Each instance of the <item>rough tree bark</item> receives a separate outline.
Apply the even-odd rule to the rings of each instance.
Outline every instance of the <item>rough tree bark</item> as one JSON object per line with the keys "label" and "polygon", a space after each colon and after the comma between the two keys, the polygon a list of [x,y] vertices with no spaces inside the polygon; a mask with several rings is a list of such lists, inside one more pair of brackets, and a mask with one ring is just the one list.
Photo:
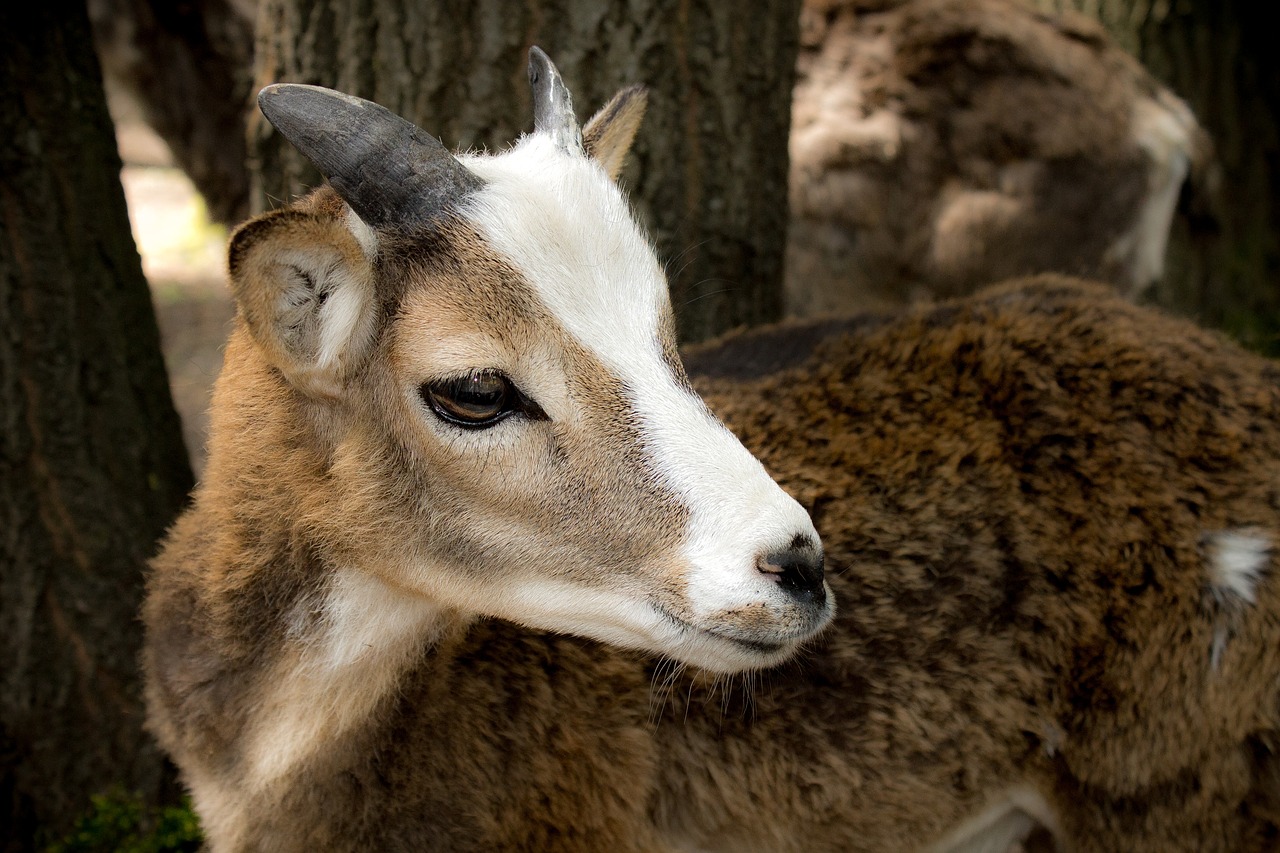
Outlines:
{"label": "rough tree bark", "polygon": [[0,14],[0,414],[0,850],[34,850],[40,838],[61,833],[89,804],[89,795],[119,785],[156,800],[168,785],[164,759],[144,734],[137,657],[142,633],[135,613],[141,597],[144,562],[192,483],[169,393],[149,294],[130,232],[119,177],[120,165],[82,1],[58,0],[51,3],[4,5]]}
{"label": "rough tree bark", "polygon": [[1280,355],[1280,169],[1276,161],[1280,146],[1280,55],[1273,47],[1273,28],[1267,23],[1272,5],[1248,0],[1034,0],[1040,6],[1054,11],[1066,8],[1094,16],[1160,79],[1187,101],[1213,137],[1221,169],[1220,182],[1210,207],[1188,209],[1174,221],[1166,278],[1152,298],[1159,303],[1231,332],[1248,345],[1274,356]]}
{"label": "rough tree bark", "polygon": [[197,3],[168,0],[88,0],[96,45],[106,76],[139,104],[146,122],[165,140],[176,161],[198,188],[215,220],[234,225],[249,213],[244,121],[249,105],[251,62],[253,0],[201,0]]}
{"label": "rough tree bark", "polygon": [[[550,53],[572,90],[581,120],[624,85],[640,81],[650,88],[650,108],[624,179],[669,268],[682,340],[698,340],[738,325],[766,322],[781,316],[783,253],[786,223],[787,139],[798,32],[799,0],[761,0],[749,8],[713,0],[543,0],[515,5],[492,0],[415,3],[408,0],[370,0],[356,4],[330,0],[262,0],[257,25],[255,84],[286,80],[330,86],[380,102],[458,147],[503,147],[532,123],[524,54],[536,42]],[[290,200],[318,179],[263,121],[250,119],[252,194],[260,206]]]}

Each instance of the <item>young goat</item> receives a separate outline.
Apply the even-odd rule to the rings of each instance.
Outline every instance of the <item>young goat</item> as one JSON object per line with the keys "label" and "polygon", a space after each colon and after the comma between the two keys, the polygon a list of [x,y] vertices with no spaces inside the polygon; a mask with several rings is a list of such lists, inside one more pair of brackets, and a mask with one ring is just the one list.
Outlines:
{"label": "young goat", "polygon": [[1005,850],[1038,825],[1066,851],[1260,850],[1277,843],[1280,599],[1271,556],[1280,528],[1280,371],[1209,334],[1121,302],[1102,289],[1051,278],[890,319],[785,326],[732,338],[690,356],[708,400],[801,502],[788,497],[697,397],[676,353],[663,273],[613,182],[643,111],[644,93],[626,89],[579,133],[567,93],[550,63],[536,48],[531,59],[537,129],[502,155],[452,157],[432,138],[374,104],[306,86],[271,86],[260,98],[269,120],[325,172],[332,187],[240,227],[229,250],[238,317],[215,394],[208,473],[155,563],[145,613],[150,724],[183,772],[213,851],[250,850]]}

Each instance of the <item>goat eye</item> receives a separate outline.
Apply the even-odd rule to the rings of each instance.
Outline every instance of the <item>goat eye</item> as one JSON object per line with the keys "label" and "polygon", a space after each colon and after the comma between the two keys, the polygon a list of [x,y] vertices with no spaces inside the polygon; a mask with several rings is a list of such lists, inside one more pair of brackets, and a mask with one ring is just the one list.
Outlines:
{"label": "goat eye", "polygon": [[448,422],[468,428],[482,428],[491,426],[515,411],[519,396],[510,381],[496,370],[474,370],[463,376],[424,384],[420,390],[421,395],[436,415]]}

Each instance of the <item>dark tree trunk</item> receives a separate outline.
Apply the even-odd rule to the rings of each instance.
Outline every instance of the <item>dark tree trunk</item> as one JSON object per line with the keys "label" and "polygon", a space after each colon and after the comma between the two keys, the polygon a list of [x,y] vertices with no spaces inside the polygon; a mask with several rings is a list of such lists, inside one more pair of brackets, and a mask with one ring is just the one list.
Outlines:
{"label": "dark tree trunk", "polygon": [[[669,268],[682,340],[696,340],[742,324],[775,320],[782,312],[782,265],[786,223],[787,138],[798,33],[798,0],[763,0],[748,7],[714,0],[541,0],[517,5],[489,0],[428,3],[388,0],[352,4],[335,0],[263,0],[257,21],[256,80],[306,82],[333,87],[383,103],[457,147],[502,147],[532,124],[524,54],[535,43],[550,53],[574,94],[581,120],[624,85],[640,81],[650,88],[650,107],[624,179]],[[253,196],[259,206],[290,200],[318,179],[264,122],[251,120],[250,138]]]}
{"label": "dark tree trunk", "polygon": [[1075,9],[1095,16],[1162,81],[1187,101],[1213,138],[1221,170],[1219,183],[1209,205],[1192,203],[1174,222],[1166,279],[1153,295],[1154,301],[1231,332],[1249,345],[1272,355],[1280,355],[1280,55],[1273,47],[1273,27],[1266,23],[1272,5],[1251,0],[1080,0],[1036,0],[1042,7]]}
{"label": "dark tree trunk", "polygon": [[144,119],[168,145],[176,161],[203,196],[213,219],[232,225],[248,214],[248,176],[246,168],[245,116],[250,107],[252,51],[252,3],[233,0],[202,0],[193,3],[170,0],[89,0],[95,40],[106,75],[140,106]]}
{"label": "dark tree trunk", "polygon": [[119,785],[155,800],[168,784],[164,760],[145,734],[136,659],[142,634],[137,618],[145,560],[192,483],[168,389],[152,307],[132,239],[118,176],[120,167],[84,6],[76,2],[5,5],[0,19],[0,388],[0,727],[0,850],[35,850],[38,839],[63,832],[89,806],[89,795]]}

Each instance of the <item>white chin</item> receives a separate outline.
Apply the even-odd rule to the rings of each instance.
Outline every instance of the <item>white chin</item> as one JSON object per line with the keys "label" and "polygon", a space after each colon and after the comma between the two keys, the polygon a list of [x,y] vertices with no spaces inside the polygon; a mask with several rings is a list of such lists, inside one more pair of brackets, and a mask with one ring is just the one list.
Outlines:
{"label": "white chin", "polygon": [[677,633],[659,652],[670,658],[714,673],[733,674],[775,666],[789,660],[807,640],[811,639],[828,623],[825,619],[821,626],[803,636],[772,639],[744,638],[698,628],[682,622]]}
{"label": "white chin", "polygon": [[487,615],[506,618],[532,628],[587,637],[606,644],[662,656],[715,673],[730,674],[770,667],[785,662],[830,622],[834,609],[829,594],[823,611],[809,615],[808,624],[796,631],[775,633],[764,629],[747,633],[724,626],[702,627],[675,615],[667,607],[651,602],[641,602],[617,593],[587,591],[562,584],[544,582],[522,586],[504,600],[510,606]]}
{"label": "white chin", "polygon": [[808,614],[805,624],[794,626],[791,630],[777,633],[762,629],[743,631],[721,625],[705,627],[678,617],[664,607],[655,608],[669,629],[652,650],[681,662],[715,673],[730,674],[776,666],[793,657],[804,643],[814,638],[832,622],[835,612],[834,600],[829,591],[821,611]]}
{"label": "white chin", "polygon": [[799,641],[792,641],[782,644],[745,643],[699,632],[697,636],[691,638],[679,654],[671,655],[683,662],[707,671],[722,674],[733,674],[775,666],[791,658],[801,645]]}

